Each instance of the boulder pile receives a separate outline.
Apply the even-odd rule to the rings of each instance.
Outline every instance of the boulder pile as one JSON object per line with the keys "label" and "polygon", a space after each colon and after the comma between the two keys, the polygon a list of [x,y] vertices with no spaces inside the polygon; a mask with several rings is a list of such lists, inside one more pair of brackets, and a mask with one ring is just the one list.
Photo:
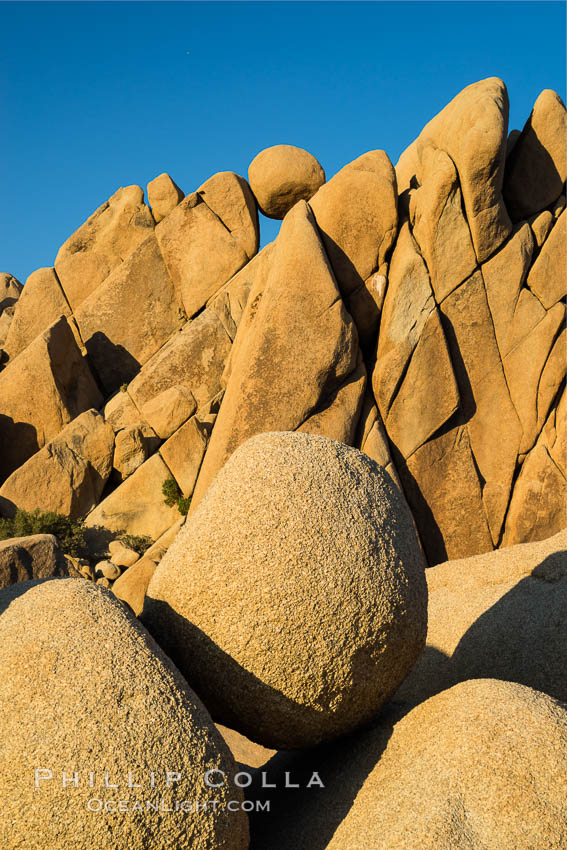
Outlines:
{"label": "boulder pile", "polygon": [[[565,377],[567,112],[556,92],[542,91],[522,130],[508,130],[508,94],[502,80],[491,78],[469,85],[426,125],[394,166],[385,151],[370,149],[329,178],[310,152],[284,143],[252,155],[247,180],[230,170],[216,173],[187,195],[166,172],[147,185],[120,187],[61,246],[51,267],[35,270],[23,285],[10,274],[0,274],[0,586],[2,783],[1,845],[11,850],[140,847],[247,848],[262,850],[349,848],[560,849],[567,829],[561,796],[567,759],[565,649],[567,455]],[[88,813],[94,785],[75,784],[75,775],[131,771],[184,773],[186,799],[203,802],[201,811]],[[248,784],[200,786],[208,769],[233,777],[237,760],[257,772]],[[282,220],[278,236],[260,250],[260,214]],[[316,774],[318,763],[327,774],[295,795],[289,772]],[[253,809],[274,787],[259,778],[268,769],[279,778],[271,812]]]}

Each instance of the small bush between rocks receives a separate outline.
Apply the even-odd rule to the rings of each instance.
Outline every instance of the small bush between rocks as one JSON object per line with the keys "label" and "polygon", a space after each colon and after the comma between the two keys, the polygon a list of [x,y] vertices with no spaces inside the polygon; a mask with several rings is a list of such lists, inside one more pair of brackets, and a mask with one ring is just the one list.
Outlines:
{"label": "small bush between rocks", "polygon": [[140,555],[143,555],[149,548],[153,542],[151,538],[147,536],[125,534],[119,538],[120,542],[126,547],[136,552]]}
{"label": "small bush between rocks", "polygon": [[74,557],[81,557],[85,549],[84,529],[82,520],[73,520],[68,517],[52,512],[43,512],[38,509],[30,512],[18,509],[14,518],[0,518],[0,539],[4,540],[16,537],[23,537],[35,534],[54,534],[58,539],[61,547],[64,552]]}
{"label": "small bush between rocks", "polygon": [[176,505],[180,513],[185,516],[187,515],[191,502],[191,497],[184,497],[177,483],[173,477],[170,477],[163,482],[162,487],[162,492],[164,496],[164,501],[166,505],[171,507]]}

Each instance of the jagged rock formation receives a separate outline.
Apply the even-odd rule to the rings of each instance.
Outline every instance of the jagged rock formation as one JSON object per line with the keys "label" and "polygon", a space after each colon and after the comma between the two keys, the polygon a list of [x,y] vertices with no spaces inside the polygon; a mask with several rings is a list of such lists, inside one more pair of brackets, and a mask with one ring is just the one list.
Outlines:
{"label": "jagged rock formation", "polygon": [[[270,147],[251,162],[248,182],[234,172],[218,172],[187,196],[166,173],[142,187],[122,187],[63,243],[52,267],[33,271],[24,287],[9,274],[0,275],[0,528],[15,533],[19,510],[53,510],[83,522],[89,559],[66,556],[50,534],[11,539],[0,544],[0,585],[8,585],[0,608],[0,646],[6,670],[0,702],[7,804],[0,822],[1,846],[26,846],[31,828],[46,847],[101,846],[247,847],[248,835],[244,813],[209,810],[182,820],[78,813],[54,790],[48,816],[36,804],[28,772],[64,753],[68,770],[77,758],[95,753],[106,769],[125,766],[132,752],[148,770],[188,763],[193,795],[197,773],[210,764],[233,772],[234,763],[201,704],[125,606],[147,622],[217,719],[270,746],[311,747],[372,720],[374,729],[313,753],[274,754],[225,729],[234,753],[287,779],[289,769],[326,769],[324,794],[279,798],[270,818],[252,818],[252,847],[267,850],[373,847],[561,847],[564,830],[565,710],[550,697],[565,699],[564,650],[566,443],[565,107],[555,92],[542,91],[522,131],[508,132],[508,92],[499,79],[469,85],[430,121],[393,167],[384,150],[368,150],[325,182],[324,170],[308,152],[289,146]],[[284,221],[276,240],[259,251],[258,209]],[[425,553],[431,602],[426,651],[404,682],[426,640]],[[226,786],[205,792],[226,799]]]}
{"label": "jagged rock formation", "polygon": [[[243,441],[266,430],[298,430],[330,437],[362,449],[383,466],[406,495],[430,565],[552,535],[561,527],[566,474],[564,392],[565,354],[565,107],[554,92],[542,92],[522,132],[507,136],[507,94],[503,82],[493,78],[469,86],[426,126],[393,168],[384,151],[369,151],[328,180],[311,154],[287,145],[261,152],[250,166],[251,185],[233,172],[220,172],[186,197],[166,173],[148,185],[149,207],[139,186],[122,187],[63,244],[52,268],[34,271],[23,288],[9,275],[3,275],[4,368],[0,376],[0,428],[6,448],[0,463],[2,481],[17,472],[79,415],[94,407],[114,429],[110,478],[87,497],[60,493],[58,504],[83,513],[94,507],[88,523],[152,536],[161,535],[175,514],[162,508],[161,478],[172,476],[195,509],[220,468]],[[258,253],[258,205],[266,212],[285,216],[279,236]],[[30,501],[10,485],[11,503],[22,507]]]}

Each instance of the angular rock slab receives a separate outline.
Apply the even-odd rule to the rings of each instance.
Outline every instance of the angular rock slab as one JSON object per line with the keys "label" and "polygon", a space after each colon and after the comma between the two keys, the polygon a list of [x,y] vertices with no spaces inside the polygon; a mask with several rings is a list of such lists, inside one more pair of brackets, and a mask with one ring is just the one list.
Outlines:
{"label": "angular rock slab", "polygon": [[12,275],[8,273],[0,273],[0,314],[9,307],[14,307],[20,296],[23,288],[22,284]]}
{"label": "angular rock slab", "polygon": [[481,272],[475,272],[472,277],[450,295],[440,306],[445,331],[460,393],[462,414],[467,424],[471,449],[482,480],[482,499],[494,546],[498,544],[510,495],[522,433],[522,427],[508,388],[494,331],[483,278]]}
{"label": "angular rock slab", "polygon": [[35,340],[0,373],[0,441],[3,447],[0,457],[0,477],[2,481],[50,440],[67,424],[85,410],[101,407],[102,398],[87,364],[76,344],[73,333],[66,319],[61,317]]}
{"label": "angular rock slab", "polygon": [[566,425],[565,400],[565,391],[563,391],[563,398],[552,412],[535,445],[524,459],[517,478],[507,514],[503,545],[507,546],[545,539],[557,532],[565,526],[565,506],[567,502],[567,479],[565,466],[567,455],[565,435]]}
{"label": "angular rock slab", "polygon": [[377,150],[368,152],[344,167],[312,197],[309,203],[322,236],[325,248],[342,294],[348,297],[374,272],[382,265],[387,258],[396,236],[398,218],[397,207],[396,178],[393,167],[384,151]]}
{"label": "angular rock slab", "polygon": [[139,370],[166,342],[184,321],[180,303],[160,252],[155,235],[151,235],[123,262],[119,265],[93,293],[83,301],[74,315],[91,362],[107,395],[111,394],[123,384],[129,382]]}
{"label": "angular rock slab", "polygon": [[0,507],[4,516],[12,516],[17,509],[51,511],[73,518],[83,517],[98,502],[111,471],[114,445],[114,433],[110,424],[104,422],[103,416],[92,409],[80,415],[70,423],[52,440],[13,473],[0,488]]}
{"label": "angular rock slab", "polygon": [[41,268],[31,274],[27,279],[15,309],[13,319],[4,344],[4,349],[12,360],[22,351],[43,331],[62,316],[71,316],[71,310],[54,270],[50,268]]}
{"label": "angular rock slab", "polygon": [[500,79],[494,77],[472,84],[459,93],[444,109],[427,124],[416,141],[403,153],[396,167],[398,187],[401,194],[416,182],[420,183],[422,153],[429,148],[437,148],[445,152],[453,162],[458,174],[467,218],[477,259],[480,263],[488,258],[508,236],[511,230],[511,223],[502,198],[509,107],[506,87]]}
{"label": "angular rock slab", "polygon": [[177,508],[165,505],[162,490],[163,484],[172,474],[159,455],[155,454],[146,461],[118,487],[105,498],[86,518],[87,540],[91,547],[103,545],[120,533],[151,537],[153,542],[180,518]]}
{"label": "angular rock slab", "polygon": [[493,550],[493,544],[482,499],[481,487],[466,424],[458,420],[456,426],[448,429],[430,440],[414,452],[405,464],[394,457],[403,489],[415,520],[430,567],[448,559],[460,558]]}
{"label": "angular rock slab", "polygon": [[192,318],[220,288],[255,255],[258,244],[258,231],[257,212],[248,184],[241,178],[229,172],[212,176],[197,192],[187,196],[156,228],[156,236],[169,273],[175,285],[187,317]]}
{"label": "angular rock slab", "polygon": [[180,333],[174,335],[144,366],[128,387],[128,393],[143,417],[148,416],[148,422],[157,424],[154,414],[154,404],[167,403],[167,397],[161,395],[175,387],[180,388],[191,395],[199,408],[206,405],[222,390],[221,379],[231,348],[231,340],[215,312],[207,308],[195,319],[187,323]]}
{"label": "angular rock slab", "polygon": [[179,534],[156,570],[149,586],[142,619],[206,701],[215,719],[267,747],[299,748],[337,737],[365,723],[379,710],[421,653],[427,606],[423,559],[408,506],[386,472],[357,450],[326,438],[299,433],[281,432],[258,435],[241,446],[217,475],[206,496]]}
{"label": "angular rock slab", "polygon": [[561,194],[567,175],[567,154],[565,148],[565,139],[567,131],[567,112],[561,99],[553,90],[545,89],[536,99],[532,112],[513,148],[506,166],[506,172],[504,186],[504,197],[510,213],[515,220],[525,218],[551,205]]}
{"label": "angular rock slab", "polygon": [[567,276],[565,271],[567,217],[564,211],[560,216],[543,245],[541,251],[529,273],[527,280],[527,285],[540,301],[547,311],[567,294]]}
{"label": "angular rock slab", "polygon": [[228,385],[193,496],[192,511],[202,498],[211,481],[235,449],[250,437],[263,432],[275,430],[295,430],[317,410],[321,402],[333,394],[357,366],[358,348],[356,329],[343,304],[312,213],[305,202],[299,201],[285,218],[270,261],[270,270],[264,291],[250,300],[236,338],[237,353],[233,355]]}
{"label": "angular rock slab", "polygon": [[147,188],[148,203],[151,207],[153,216],[156,223],[158,223],[170,213],[184,197],[184,193],[182,191],[168,174],[162,173],[148,183]]}
{"label": "angular rock slab", "polygon": [[[247,818],[238,805],[233,813],[226,808],[229,798],[242,802],[242,792],[236,787],[208,788],[203,779],[207,770],[223,771],[230,777],[237,771],[234,761],[204,706],[140,624],[109,592],[81,579],[58,579],[39,582],[25,582],[0,593],[0,662],[4,673],[0,687],[0,728],[5,746],[0,757],[3,807],[0,817],[0,841],[3,847],[32,846],[40,850],[106,847],[123,850],[139,847],[175,847],[179,850],[217,850],[227,847],[245,850],[249,841]],[[174,800],[219,800],[219,806],[202,808],[198,813],[174,811]],[[77,771],[78,787],[63,786],[62,777]],[[162,801],[162,815],[147,809],[145,800]],[[178,781],[167,786],[166,771],[176,771]],[[118,788],[104,788],[105,775]],[[122,799],[131,801],[125,810],[117,804]],[[89,787],[89,772],[94,773],[94,787]],[[128,788],[129,779],[142,787]],[[149,784],[153,770],[155,786]]]}
{"label": "angular rock slab", "polygon": [[441,149],[426,146],[422,152],[421,159],[420,188],[411,193],[410,214],[414,237],[419,245],[428,269],[436,299],[438,304],[472,274],[477,264],[469,227],[463,212],[463,200],[456,168],[450,157]]}
{"label": "angular rock slab", "polygon": [[66,297],[73,311],[95,290],[100,283],[149,236],[155,225],[150,209],[144,202],[144,193],[140,186],[133,185],[120,189],[95,211],[89,218],[60,248],[55,261],[55,269]]}

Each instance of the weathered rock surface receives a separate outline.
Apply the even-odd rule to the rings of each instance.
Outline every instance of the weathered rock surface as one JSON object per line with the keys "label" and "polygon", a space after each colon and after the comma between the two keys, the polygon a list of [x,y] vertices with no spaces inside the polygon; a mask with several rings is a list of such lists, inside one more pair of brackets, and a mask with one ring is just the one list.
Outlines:
{"label": "weathered rock surface", "polygon": [[424,644],[427,602],[423,561],[409,511],[387,473],[363,454],[343,444],[307,434],[280,433],[259,435],[239,449],[216,477],[204,501],[178,535],[150,582],[142,619],[203,697],[217,720],[268,747],[292,748],[313,745],[356,728],[375,714],[410,669]]}
{"label": "weathered rock surface", "polygon": [[69,575],[69,566],[55,536],[50,534],[37,534],[24,537],[7,539],[0,541],[0,588],[32,579]]}
{"label": "weathered rock surface", "polygon": [[[0,689],[0,728],[6,745],[1,756],[2,813],[0,817],[0,841],[4,847],[30,846],[30,835],[38,838],[37,848],[111,847],[122,850],[145,846],[174,846],[180,850],[214,850],[229,846],[238,850],[248,848],[248,825],[243,811],[229,812],[225,806],[229,799],[242,800],[238,787],[208,788],[203,779],[206,770],[221,770],[231,776],[235,771],[235,762],[201,702],[139,623],[111,594],[84,580],[60,580],[21,584],[1,592],[0,657],[3,674]],[[198,815],[175,812],[162,817],[147,816],[145,800],[159,798],[169,807],[174,799],[219,800],[219,805],[205,807]],[[126,811],[117,805],[110,811],[91,810],[88,800],[129,799]],[[78,788],[63,787],[62,774],[77,769]],[[166,785],[166,770],[182,774],[178,783]],[[109,782],[119,785],[119,791],[103,789],[105,773]],[[141,788],[126,788],[130,771]],[[89,787],[89,772],[95,773],[95,789]],[[154,771],[155,788],[149,788],[149,772]],[[33,783],[36,769],[40,771],[37,788]],[[132,808],[136,800],[141,810]]]}
{"label": "weathered rock surface", "polygon": [[324,245],[343,297],[356,291],[373,272],[377,271],[387,258],[395,239],[398,219],[397,214],[396,181],[394,169],[384,151],[377,150],[368,152],[347,165],[317,192],[309,202],[322,236]]}
{"label": "weathered rock surface", "polygon": [[[564,707],[546,695],[517,684],[485,679],[462,683],[431,698],[401,718],[392,710],[370,730],[318,749],[299,754],[278,753],[264,769],[275,783],[285,784],[285,770],[306,790],[249,791],[272,798],[271,814],[259,813],[251,817],[252,850],[392,850],[438,850],[442,849],[493,850],[508,846],[525,850],[562,847],[567,822],[563,800],[563,774],[567,757],[567,714]],[[316,770],[326,787],[305,787]]]}
{"label": "weathered rock surface", "polygon": [[7,307],[14,307],[21,294],[23,287],[21,283],[12,275],[8,273],[0,273],[0,313],[4,311]]}
{"label": "weathered rock surface", "polygon": [[221,378],[231,347],[231,341],[215,312],[207,308],[195,319],[187,323],[180,333],[174,335],[148,362],[128,387],[128,394],[150,424],[156,420],[152,415],[154,408],[149,403],[168,404],[168,398],[162,399],[161,394],[173,387],[179,387],[192,395],[198,407],[206,406],[222,389]]}
{"label": "weathered rock surface", "polygon": [[542,540],[554,534],[565,526],[565,506],[567,502],[567,477],[566,462],[567,458],[565,393],[563,389],[562,397],[557,406],[551,413],[535,445],[524,459],[516,481],[507,516],[503,545],[508,546],[523,542]]}
{"label": "weathered rock surface", "polygon": [[156,223],[158,223],[170,213],[184,197],[184,193],[167,173],[162,173],[147,184],[147,192],[148,202],[151,207],[153,216]]}
{"label": "weathered rock surface", "polygon": [[0,437],[3,446],[10,448],[0,454],[0,477],[2,481],[50,440],[67,424],[83,411],[101,406],[102,398],[87,364],[80,352],[66,319],[62,317],[33,341],[21,355],[13,360],[0,374]]}
{"label": "weathered rock surface", "polygon": [[565,142],[567,130],[567,112],[561,99],[553,90],[545,89],[536,99],[532,112],[513,148],[506,165],[506,172],[503,190],[507,207],[513,219],[518,220],[539,212],[554,203],[561,194],[567,175],[567,156]]}
{"label": "weathered rock surface", "polygon": [[167,466],[171,471],[181,490],[186,497],[192,495],[202,461],[205,455],[208,442],[208,431],[199,420],[198,415],[192,417],[173,434],[160,448],[160,454]]}
{"label": "weathered rock surface", "polygon": [[506,86],[497,78],[488,78],[465,88],[436,116],[427,124],[416,141],[403,153],[396,167],[399,193],[405,193],[413,184],[421,185],[421,171],[424,152],[431,148],[444,151],[453,163],[458,175],[467,219],[477,259],[481,263],[493,253],[510,233],[511,224],[502,196],[509,106]]}
{"label": "weathered rock surface", "polygon": [[66,297],[73,311],[95,290],[100,283],[149,236],[155,225],[150,209],[144,202],[144,193],[140,186],[122,187],[94,212],[89,218],[60,248],[55,261],[55,269]]}
{"label": "weathered rock surface", "polygon": [[266,748],[249,740],[239,733],[220,724],[215,724],[231,751],[237,763],[241,764],[245,768],[256,768],[264,766],[277,751]]}
{"label": "weathered rock surface", "polygon": [[176,517],[176,522],[161,535],[149,548],[145,553],[145,557],[149,558],[156,563],[160,562],[177,535],[186,520],[185,516]]}
{"label": "weathered rock surface", "polygon": [[233,172],[227,171],[215,174],[203,183],[197,190],[199,196],[230,232],[234,238],[244,251],[248,259],[252,259],[256,255],[259,245],[259,230],[257,206],[252,192],[246,180]]}
{"label": "weathered rock surface", "polygon": [[[194,493],[192,508],[200,501],[211,481],[235,449],[249,437],[271,430],[295,430],[323,405],[357,368],[358,352],[356,329],[343,304],[312,214],[305,202],[298,202],[285,219],[276,242],[266,285],[262,294],[249,301],[236,338],[228,385]],[[312,333],[312,316],[318,316],[316,335]]]}
{"label": "weathered rock surface", "polygon": [[176,507],[165,506],[162,490],[162,483],[172,475],[158,453],[151,457],[104,499],[97,506],[86,518],[87,534],[90,547],[96,547],[121,533],[150,537],[154,541],[177,521],[179,514]]}
{"label": "weathered rock surface", "polygon": [[268,217],[282,220],[289,210],[300,200],[308,201],[325,182],[325,173],[317,159],[306,150],[290,145],[277,145],[262,150],[251,162],[248,172],[249,183],[262,213]]}
{"label": "weathered rock surface", "polygon": [[128,568],[140,559],[140,554],[127,546],[122,541],[118,540],[116,541],[112,541],[109,545],[110,560],[116,565]]}
{"label": "weathered rock surface", "polygon": [[[17,303],[22,291],[22,284],[14,277],[8,273],[0,273],[0,344],[3,348],[11,326]],[[5,361],[7,355],[4,353],[2,356]]]}
{"label": "weathered rock surface", "polygon": [[196,409],[196,402],[190,390],[180,385],[173,385],[149,400],[142,407],[144,417],[150,424],[160,439],[166,440],[192,416]]}
{"label": "weathered rock surface", "polygon": [[4,345],[4,349],[10,358],[14,358],[22,351],[43,331],[62,316],[71,316],[71,310],[62,290],[54,270],[50,268],[42,268],[32,273],[28,278],[16,306],[11,324]]}
{"label": "weathered rock surface", "polygon": [[155,571],[157,564],[152,560],[145,556],[131,566],[113,583],[112,591],[116,597],[126,603],[136,616],[139,617],[143,610],[145,597],[149,583]]}
{"label": "weathered rock surface", "polygon": [[137,423],[121,430],[116,434],[113,461],[113,475],[116,480],[122,481],[135,472],[157,448],[160,442],[152,428],[144,423]]}
{"label": "weathered rock surface", "polygon": [[354,845],[381,848],[413,848],[466,847],[475,848],[513,846],[519,850],[529,850],[537,846],[560,847],[567,822],[561,798],[561,777],[567,763],[567,711],[548,697],[523,686],[489,680],[464,682],[420,705],[397,724],[380,760],[367,778],[349,812],[328,844],[329,850],[340,850]]}
{"label": "weathered rock surface", "polygon": [[120,567],[114,563],[108,560],[104,560],[96,563],[95,576],[97,579],[104,578],[111,582],[117,579],[121,573]]}
{"label": "weathered rock surface", "polygon": [[114,434],[111,426],[94,410],[89,410],[77,417],[54,438],[13,473],[0,488],[0,507],[4,516],[14,516],[16,509],[50,511],[74,518],[83,516],[97,504],[110,474],[114,445]]}
{"label": "weathered rock surface", "polygon": [[187,196],[156,228],[155,232],[162,255],[186,314],[190,318],[198,312],[212,295],[252,258],[258,247],[258,223],[254,200],[246,181],[231,172],[223,172],[210,178],[198,191]]}
{"label": "weathered rock surface", "polygon": [[540,301],[545,309],[549,310],[561,299],[567,295],[567,278],[564,260],[566,252],[566,243],[567,217],[564,211],[560,216],[550,233],[532,267],[527,278],[527,284],[529,288]]}
{"label": "weathered rock surface", "polygon": [[[77,309],[75,317],[90,360],[107,394],[111,393],[132,379],[139,370],[182,324],[183,317],[180,303],[160,252],[155,236],[151,235],[123,262],[104,281]],[[136,321],[131,321],[134,309]]]}
{"label": "weathered rock surface", "polygon": [[567,676],[564,663],[564,649],[567,644],[567,623],[563,614],[567,606],[567,529],[541,542],[518,545],[486,554],[440,564],[426,572],[429,594],[427,647],[393,699],[415,704],[465,679],[490,678],[519,682],[567,703]]}
{"label": "weathered rock surface", "polygon": [[103,408],[103,414],[105,419],[112,427],[115,433],[123,429],[139,423],[142,417],[136,406],[130,397],[125,386],[118,392],[111,396]]}
{"label": "weathered rock surface", "polygon": [[422,148],[419,175],[420,187],[411,193],[409,212],[413,230],[413,235],[420,249],[431,276],[431,284],[438,304],[472,274],[477,264],[475,253],[468,224],[463,211],[463,199],[455,163],[445,151],[427,144]]}

